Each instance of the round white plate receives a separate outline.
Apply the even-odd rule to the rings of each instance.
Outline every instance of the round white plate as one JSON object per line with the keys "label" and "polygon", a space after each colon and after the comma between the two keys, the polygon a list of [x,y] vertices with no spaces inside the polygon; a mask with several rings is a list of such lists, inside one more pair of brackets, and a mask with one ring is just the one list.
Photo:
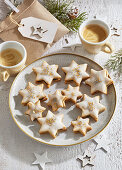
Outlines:
{"label": "round white plate", "polygon": [[[50,93],[52,94],[54,93],[56,89],[62,89],[67,88],[67,84],[64,83],[65,73],[61,70],[61,66],[62,67],[70,66],[69,65],[73,59],[74,60],[79,64],[87,63],[88,64],[88,68],[87,70],[89,74],[90,72],[91,67],[92,68],[96,70],[100,70],[103,68],[102,67],[93,61],[87,58],[80,56],[72,54],[52,54],[54,55],[46,56],[35,61],[31,64],[23,69],[17,76],[14,81],[11,87],[9,97],[9,105],[12,116],[15,122],[22,131],[29,136],[38,141],[44,143],[52,145],[57,145],[61,146],[78,144],[86,141],[92,138],[104,129],[110,121],[114,112],[116,103],[116,94],[115,90],[114,85],[110,85],[108,88],[108,94],[106,95],[98,93],[94,95],[90,95],[90,86],[84,84],[84,82],[81,83],[80,89],[83,94],[86,94],[93,97],[97,95],[100,95],[101,100],[99,101],[106,107],[106,111],[103,112],[99,114],[99,118],[97,123],[91,117],[90,119],[90,123],[92,127],[92,130],[87,133],[86,136],[82,136],[80,133],[74,134],[72,130],[73,130],[73,126],[72,128],[71,123],[72,120],[76,120],[77,116],[81,115],[81,110],[75,107],[75,105],[71,102],[66,102],[66,108],[59,108],[59,109],[55,114],[59,113],[60,112],[64,114],[64,123],[67,127],[67,131],[63,132],[59,132],[58,136],[54,139],[47,133],[45,134],[41,134],[41,136],[38,132],[40,128],[40,125],[35,121],[31,122],[29,116],[28,116],[23,113],[27,110],[27,106],[22,106],[21,104],[22,96],[19,95],[19,90],[21,89],[25,89],[26,86],[29,81],[35,84],[35,79],[36,75],[33,73],[32,68],[40,65],[40,63],[44,60],[48,62],[50,64],[58,64],[59,68],[58,73],[62,76],[62,80],[58,82],[53,81],[53,83],[49,89],[45,86],[44,90],[46,94]],[[48,109],[52,109],[45,104],[49,101],[42,102],[42,106],[46,107],[47,108],[44,114],[46,113]],[[71,82],[70,84],[74,86],[75,86],[75,83]]]}

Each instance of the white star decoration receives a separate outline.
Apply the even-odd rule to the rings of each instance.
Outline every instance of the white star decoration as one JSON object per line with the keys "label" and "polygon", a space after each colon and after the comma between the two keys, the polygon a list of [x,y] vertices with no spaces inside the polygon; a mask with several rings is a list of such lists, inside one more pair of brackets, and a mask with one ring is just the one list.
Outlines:
{"label": "white star decoration", "polygon": [[92,143],[88,146],[87,151],[86,149],[83,155],[78,155],[77,158],[78,159],[82,161],[82,167],[86,166],[87,165],[94,165],[94,163],[96,155],[94,151],[95,151],[101,148],[105,150],[104,151],[108,152],[107,151],[109,150],[110,140],[107,139],[105,134],[101,134],[99,135],[93,139],[97,144],[96,148],[94,148],[94,143]]}
{"label": "white star decoration", "polygon": [[36,160],[32,163],[33,165],[38,164],[39,164],[42,169],[44,170],[45,168],[45,164],[53,161],[49,159],[48,160],[47,153],[48,152],[45,152],[41,155],[40,155],[36,153],[34,153],[34,154],[36,158]]}
{"label": "white star decoration", "polygon": [[[81,161],[82,161],[82,162],[81,166],[84,167],[87,165],[91,165],[94,166],[96,156],[95,152],[93,152],[96,150],[101,148],[105,150],[107,153],[108,149],[108,145],[110,144],[110,140],[106,139],[106,136],[104,134],[100,134],[102,135],[99,135],[93,139],[97,144],[97,146],[94,151],[94,149],[94,144],[92,143],[90,144],[83,154],[84,155],[79,155],[75,158],[78,159]],[[45,168],[45,164],[53,161],[49,159],[48,160],[47,153],[46,151],[45,153],[41,154],[43,155],[36,154],[38,153],[34,153],[36,158],[36,160],[32,163],[33,165],[38,164],[39,164],[42,169],[44,170]]]}
{"label": "white star decoration", "polygon": [[110,140],[107,139],[105,135],[100,135],[98,136],[93,139],[97,144],[96,148],[94,149],[97,150],[101,148],[105,151],[108,152],[109,150],[109,146],[107,145],[110,145]]}
{"label": "white star decoration", "polygon": [[76,158],[82,161],[82,167],[86,166],[87,165],[94,165],[94,161],[96,156],[95,153],[88,150],[85,150],[84,154],[82,155],[80,155]]}
{"label": "white star decoration", "polygon": [[34,26],[32,26],[34,30],[32,34],[35,35],[39,35],[40,38],[42,38],[43,34],[47,32],[48,30],[45,29],[45,31],[39,24],[38,26],[36,25]]}

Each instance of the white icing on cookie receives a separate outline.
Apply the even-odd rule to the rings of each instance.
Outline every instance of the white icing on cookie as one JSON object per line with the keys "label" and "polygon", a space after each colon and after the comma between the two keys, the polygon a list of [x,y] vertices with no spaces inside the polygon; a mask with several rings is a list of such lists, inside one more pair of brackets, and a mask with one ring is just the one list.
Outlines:
{"label": "white icing on cookie", "polygon": [[55,138],[58,132],[58,130],[66,130],[66,128],[62,121],[63,121],[63,119],[64,115],[62,114],[57,114],[55,115],[50,111],[49,110],[46,116],[46,117],[39,118],[37,119],[38,121],[41,125],[41,127],[39,131],[40,134],[44,133],[49,132],[51,136]]}
{"label": "white icing on cookie", "polygon": [[62,67],[62,70],[66,73],[65,82],[70,81],[68,80],[72,80],[79,86],[82,80],[88,78],[89,76],[87,72],[86,74],[87,64],[83,64],[79,65],[73,60],[70,65],[69,67]]}
{"label": "white icing on cookie", "polygon": [[114,82],[109,78],[108,77],[108,73],[106,69],[100,71],[96,71],[92,69],[91,68],[91,73],[90,78],[89,78],[84,82],[87,84],[91,86],[91,94],[93,94],[98,91],[103,93],[106,94],[107,94],[107,87]]}
{"label": "white icing on cookie", "polygon": [[62,90],[62,93],[68,98],[65,100],[72,100],[75,104],[78,98],[82,97],[82,94],[79,90],[79,86],[75,87],[73,87],[70,85],[67,86],[69,87],[65,90]]}
{"label": "white icing on cookie", "polygon": [[28,106],[28,110],[24,113],[31,116],[30,117],[31,121],[32,121],[38,118],[42,117],[42,112],[47,109],[41,106],[40,101],[38,101],[35,103],[30,102],[26,105]]}
{"label": "white icing on cookie", "polygon": [[78,132],[79,131],[84,137],[86,135],[87,131],[91,130],[92,128],[89,124],[89,118],[84,119],[79,116],[78,117],[76,121],[72,121],[71,123],[74,127],[73,130],[74,132]]}
{"label": "white icing on cookie", "polygon": [[46,82],[48,86],[48,88],[51,84],[53,80],[53,79],[58,80],[62,79],[61,78],[61,76],[57,73],[58,65],[50,65],[45,61],[43,61],[39,67],[34,67],[33,70],[36,74],[37,76],[36,77],[36,81],[41,81],[42,80]]}
{"label": "white icing on cookie", "polygon": [[104,111],[105,109],[105,107],[101,104],[100,103],[100,97],[98,96],[92,98],[85,94],[84,93],[83,101],[79,103],[76,104],[76,106],[82,110],[82,116],[83,118],[89,116],[90,116],[96,121],[98,121],[98,115],[99,113]]}
{"label": "white icing on cookie", "polygon": [[47,98],[44,92],[43,93],[43,89],[44,85],[43,84],[39,85],[35,86],[37,85],[34,85],[30,82],[28,82],[28,86],[23,90],[21,90],[20,89],[19,94],[23,96],[22,102],[20,103],[24,104],[28,104],[26,103],[31,102],[35,103],[40,99],[46,100]]}
{"label": "white icing on cookie", "polygon": [[65,101],[67,97],[62,95],[60,90],[55,90],[57,91],[53,94],[50,94],[48,95],[49,99],[48,105],[51,106],[52,106],[52,110],[55,111],[59,110],[58,109],[58,108],[63,107],[65,107]]}

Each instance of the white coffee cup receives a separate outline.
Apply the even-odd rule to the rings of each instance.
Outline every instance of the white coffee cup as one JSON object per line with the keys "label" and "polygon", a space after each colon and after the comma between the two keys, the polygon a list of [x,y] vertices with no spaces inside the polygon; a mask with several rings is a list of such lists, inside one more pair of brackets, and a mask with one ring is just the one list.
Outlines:
{"label": "white coffee cup", "polygon": [[[105,22],[101,20],[93,19],[94,20],[90,20],[83,22],[85,23],[82,23],[79,29],[79,36],[84,48],[90,53],[95,54],[99,53],[101,50],[107,53],[112,53],[114,49],[114,46],[113,48],[112,44],[109,43],[109,39],[111,35],[111,31],[109,27]],[[82,35],[85,26],[90,25],[92,24],[95,24],[100,26],[104,28],[107,34],[107,35],[106,39],[102,41],[97,43],[93,43],[88,41],[84,39],[83,34]]]}
{"label": "white coffee cup", "polygon": [[0,63],[0,78],[2,81],[6,81],[9,77],[10,76],[17,74],[25,65],[26,60],[27,56],[27,53],[25,47],[20,43],[16,41],[7,41],[0,44],[0,52],[2,52],[2,51],[7,49],[10,48],[14,49],[20,52],[22,56],[22,60],[17,64],[12,66],[8,66],[2,65]]}

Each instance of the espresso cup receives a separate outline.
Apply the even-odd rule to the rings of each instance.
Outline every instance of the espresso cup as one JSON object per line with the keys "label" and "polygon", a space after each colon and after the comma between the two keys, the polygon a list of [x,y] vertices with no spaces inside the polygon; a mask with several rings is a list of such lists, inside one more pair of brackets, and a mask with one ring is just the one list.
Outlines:
{"label": "espresso cup", "polygon": [[[79,29],[79,36],[83,46],[89,53],[96,54],[100,52],[101,50],[107,53],[112,53],[114,50],[114,48],[112,44],[110,44],[109,39],[111,35],[111,32],[109,27],[104,21],[95,19],[94,20],[90,20],[86,21],[83,23],[82,24]],[[102,41],[96,43],[87,41],[88,40],[84,39],[83,34],[84,28],[88,25],[97,25],[101,27],[105,30],[106,34],[106,38]]]}
{"label": "espresso cup", "polygon": [[0,63],[0,79],[3,81],[7,81],[7,80],[9,77],[10,76],[16,75],[22,68],[24,68],[27,56],[27,53],[25,47],[20,43],[16,41],[7,41],[0,44],[0,54],[3,50],[10,49],[14,49],[18,51],[18,53],[19,51],[22,57],[21,61],[17,64],[15,65],[9,66],[1,65]]}

